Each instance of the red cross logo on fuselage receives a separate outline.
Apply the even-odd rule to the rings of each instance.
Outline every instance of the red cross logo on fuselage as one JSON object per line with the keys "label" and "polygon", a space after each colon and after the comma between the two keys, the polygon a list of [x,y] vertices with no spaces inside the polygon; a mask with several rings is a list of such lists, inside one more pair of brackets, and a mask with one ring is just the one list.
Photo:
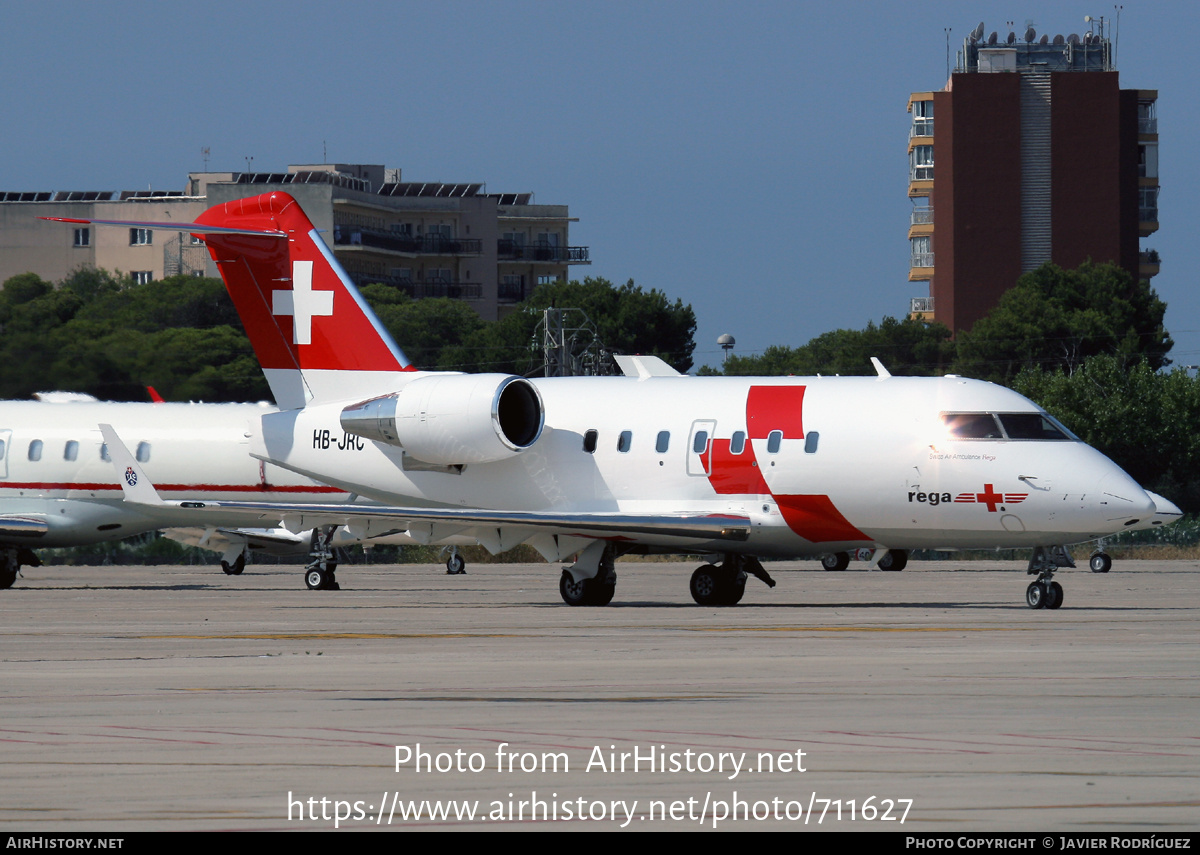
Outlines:
{"label": "red cross logo on fuselage", "polygon": [[1004,502],[1004,495],[995,493],[992,483],[986,483],[984,492],[976,494],[976,498],[977,502],[987,504],[989,512],[996,512],[998,504]]}

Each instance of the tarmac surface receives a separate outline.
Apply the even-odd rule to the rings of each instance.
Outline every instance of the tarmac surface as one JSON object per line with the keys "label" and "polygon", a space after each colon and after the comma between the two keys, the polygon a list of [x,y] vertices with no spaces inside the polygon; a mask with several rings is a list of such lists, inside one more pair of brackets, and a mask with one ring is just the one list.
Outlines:
{"label": "tarmac surface", "polygon": [[767,564],[779,584],[772,591],[752,578],[738,608],[701,608],[687,594],[691,564],[618,564],[617,598],[606,608],[571,608],[560,602],[557,565],[474,565],[461,577],[429,565],[342,566],[338,592],[307,591],[298,567],[250,565],[241,577],[225,577],[218,567],[35,567],[0,595],[0,774],[4,783],[0,830],[37,832],[171,830],[386,829],[753,830],[760,829],[969,832],[1194,832],[1200,820],[1200,562],[1117,561],[1111,574],[1061,571],[1065,605],[1055,612],[1026,607],[1024,565],[997,561],[913,562],[903,573],[823,572],[815,562]]}

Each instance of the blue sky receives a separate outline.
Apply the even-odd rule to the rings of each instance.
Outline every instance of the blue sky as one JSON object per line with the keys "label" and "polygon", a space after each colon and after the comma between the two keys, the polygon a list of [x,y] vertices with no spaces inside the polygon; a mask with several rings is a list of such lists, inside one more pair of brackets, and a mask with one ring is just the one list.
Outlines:
{"label": "blue sky", "polygon": [[[188,171],[203,169],[202,148],[210,148],[209,169],[276,171],[296,162],[376,162],[403,169],[405,181],[485,181],[489,192],[534,192],[536,202],[571,206],[573,244],[590,246],[593,264],[574,273],[636,282],[692,304],[698,315],[696,364],[719,364],[718,334],[732,333],[739,353],[759,352],[771,344],[798,345],[825,331],[903,315],[921,286],[907,283],[907,96],[945,83],[947,26],[951,28],[951,57],[980,19],[990,32],[1031,22],[1040,33],[1083,32],[1085,15],[1115,17],[1113,5],[1074,2],[968,3],[484,2],[17,3],[3,0],[0,57],[5,124],[0,190],[183,189]],[[1116,56],[1122,87],[1159,89],[1161,229],[1141,244],[1162,256],[1162,272],[1152,283],[1167,303],[1176,363],[1200,364],[1200,259],[1197,150],[1200,3],[1123,3]]]}

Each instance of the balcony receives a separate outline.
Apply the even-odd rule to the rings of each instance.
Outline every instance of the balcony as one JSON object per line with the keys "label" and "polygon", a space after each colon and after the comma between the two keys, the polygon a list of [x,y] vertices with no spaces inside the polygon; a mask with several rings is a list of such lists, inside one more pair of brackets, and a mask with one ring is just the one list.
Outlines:
{"label": "balcony", "polygon": [[498,301],[507,303],[520,302],[525,299],[525,289],[523,283],[507,283],[501,282],[498,286]]}
{"label": "balcony", "polygon": [[910,299],[910,307],[909,318],[916,320],[933,320],[934,314],[934,299],[931,297],[919,297]]}
{"label": "balcony", "polygon": [[934,134],[934,119],[918,117],[913,120],[910,130],[910,139],[914,137],[932,137]]}
{"label": "balcony", "polygon": [[527,261],[569,263],[590,263],[589,247],[564,247],[545,244],[524,245],[512,240],[502,239],[498,241],[497,252],[499,261]]}
{"label": "balcony", "polygon": [[435,234],[413,236],[390,232],[336,225],[334,229],[334,246],[349,247],[359,246],[412,255],[479,255],[482,251],[482,241],[478,240],[450,238]]}
{"label": "balcony", "polygon": [[927,252],[925,253],[912,253],[910,257],[910,268],[934,268],[934,252]]}
{"label": "balcony", "polygon": [[384,284],[403,291],[415,299],[421,298],[440,297],[464,300],[478,300],[482,298],[482,283],[449,282],[442,280],[414,280],[391,276],[352,271],[346,271],[350,278],[359,287],[374,283]]}
{"label": "balcony", "polygon": [[1139,117],[1138,122],[1138,134],[1157,134],[1157,119],[1154,117]]}
{"label": "balcony", "polygon": [[931,225],[934,223],[933,208],[914,208],[911,213],[910,226],[924,225]]}
{"label": "balcony", "polygon": [[1160,258],[1158,252],[1153,249],[1139,252],[1139,276],[1142,278],[1149,278],[1156,275],[1160,272]]}

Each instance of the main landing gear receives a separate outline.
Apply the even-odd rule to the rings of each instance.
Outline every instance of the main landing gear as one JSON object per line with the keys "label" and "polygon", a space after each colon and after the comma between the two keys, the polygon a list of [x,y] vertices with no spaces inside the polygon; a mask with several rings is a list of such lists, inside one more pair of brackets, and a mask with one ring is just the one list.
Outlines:
{"label": "main landing gear", "polygon": [[560,594],[565,603],[573,607],[586,606],[604,606],[611,602],[615,593],[616,578],[614,549],[603,541],[595,541],[582,551],[573,566],[564,569],[559,584]]}
{"label": "main landing gear", "polygon": [[334,525],[322,528],[313,528],[310,555],[314,560],[305,567],[305,584],[311,590],[341,590],[335,575],[337,566],[335,550],[329,545],[338,526]]}
{"label": "main landing gear", "polygon": [[1062,567],[1076,567],[1065,546],[1035,547],[1026,572],[1030,575],[1038,574],[1038,578],[1026,588],[1026,604],[1033,609],[1059,609],[1063,602],[1063,587],[1057,582],[1053,581],[1053,572]]}
{"label": "main landing gear", "polygon": [[220,562],[223,572],[227,575],[241,575],[245,569],[247,558],[245,550],[239,551],[231,561],[229,555],[224,556]]}
{"label": "main landing gear", "polygon": [[[595,541],[582,551],[573,565],[563,570],[559,586],[561,598],[570,606],[607,606],[614,598],[616,581],[615,564],[616,551],[613,546],[602,541]],[[743,597],[748,574],[756,577],[772,588],[776,584],[754,556],[726,555],[720,564],[705,564],[695,570],[691,577],[689,588],[694,600],[702,606],[729,606],[737,604]]]}
{"label": "main landing gear", "polygon": [[466,565],[465,559],[459,554],[455,545],[448,548],[450,553],[446,561],[446,569],[447,575],[461,575],[466,573],[465,567]]}
{"label": "main landing gear", "polygon": [[692,597],[701,606],[735,606],[743,597],[748,574],[753,575],[761,580],[770,587],[774,587],[775,583],[756,558],[752,556],[726,555],[724,560],[720,565],[706,564],[696,569],[692,575],[689,586]]}
{"label": "main landing gear", "polygon": [[36,554],[26,548],[9,547],[0,551],[0,590],[11,588],[14,585],[22,565],[34,567],[42,565]]}
{"label": "main landing gear", "polygon": [[[901,571],[907,566],[908,554],[906,550],[886,550],[876,563],[875,568],[884,571]],[[821,559],[822,567],[827,571],[842,571],[846,570],[851,559],[849,553],[845,552],[825,554]]]}

